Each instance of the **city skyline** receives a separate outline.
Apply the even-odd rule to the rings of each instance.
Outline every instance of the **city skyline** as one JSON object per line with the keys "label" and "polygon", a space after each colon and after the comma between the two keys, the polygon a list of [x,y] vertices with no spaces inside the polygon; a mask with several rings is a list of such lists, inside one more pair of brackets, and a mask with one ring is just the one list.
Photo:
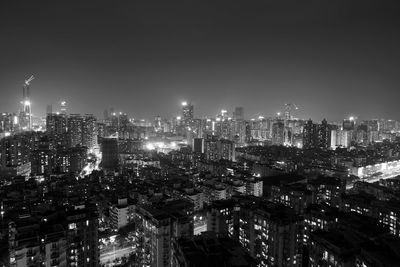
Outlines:
{"label": "city skyline", "polygon": [[398,106],[400,78],[400,19],[395,1],[357,0],[252,0],[179,0],[95,1],[13,0],[0,3],[0,266],[21,267],[43,266],[122,267],[184,267],[188,266],[205,267],[266,267],[271,266],[304,267],[334,266],[397,267],[400,261],[400,112]]}
{"label": "city skyline", "polygon": [[147,118],[159,114],[174,116],[180,101],[187,99],[195,103],[197,116],[216,114],[221,108],[231,110],[237,106],[244,106],[248,118],[276,113],[286,102],[299,104],[299,117],[321,120],[325,117],[331,120],[340,120],[353,114],[363,118],[377,118],[400,119],[400,113],[397,108],[398,66],[400,37],[397,32],[398,19],[394,11],[394,2],[376,3],[369,1],[336,1],[332,3],[296,3],[289,1],[291,8],[283,3],[257,1],[252,4],[236,1],[226,5],[222,2],[218,3],[172,2],[155,5],[141,2],[113,6],[104,1],[77,3],[27,2],[21,5],[15,1],[3,4],[0,11],[1,35],[6,36],[0,45],[1,64],[0,90],[4,96],[0,100],[1,112],[14,111],[21,98],[23,81],[32,74],[36,77],[31,88],[32,109],[34,114],[45,115],[45,106],[65,99],[76,113],[93,113],[100,117],[105,107],[116,107],[139,118]]}

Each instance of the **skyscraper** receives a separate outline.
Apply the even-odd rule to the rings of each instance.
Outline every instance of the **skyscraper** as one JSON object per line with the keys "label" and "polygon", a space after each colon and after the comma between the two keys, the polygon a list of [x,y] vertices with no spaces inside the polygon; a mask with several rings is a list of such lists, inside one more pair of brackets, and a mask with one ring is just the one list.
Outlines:
{"label": "skyscraper", "polygon": [[317,133],[317,125],[313,123],[311,119],[310,118],[304,126],[303,131],[303,148],[306,149],[314,148],[316,147]]}
{"label": "skyscraper", "polygon": [[87,147],[90,150],[88,151],[92,150],[97,147],[97,121],[95,116],[91,114],[85,114],[83,118],[82,133],[82,145]]}
{"label": "skyscraper", "polygon": [[26,80],[25,81],[23,87],[23,97],[22,104],[23,108],[20,114],[20,125],[22,129],[26,129],[30,130],[32,126],[32,113],[31,109],[30,92],[30,83],[34,78],[34,76],[32,76]]}
{"label": "skyscraper", "polygon": [[69,145],[70,147],[74,147],[78,145],[82,145],[83,136],[82,132],[84,123],[83,117],[81,115],[77,114],[71,114],[68,118],[68,137]]}
{"label": "skyscraper", "polygon": [[99,266],[98,231],[98,215],[95,208],[84,205],[77,205],[72,208],[69,208],[66,213],[66,218],[65,222],[68,226],[66,234],[67,244],[66,254],[67,258],[67,266],[84,266],[88,267],[93,266]]}
{"label": "skyscraper", "polygon": [[331,147],[331,130],[330,126],[327,122],[325,118],[317,127],[318,143],[318,147],[321,148],[326,149]]}
{"label": "skyscraper", "polygon": [[51,114],[47,114],[46,121],[46,132],[48,136],[49,136],[54,147],[64,146],[64,148],[67,144],[67,119],[66,115],[62,114],[61,114],[49,113]]}
{"label": "skyscraper", "polygon": [[182,103],[182,118],[184,126],[189,126],[193,122],[194,116],[194,107],[191,103],[183,102]]}

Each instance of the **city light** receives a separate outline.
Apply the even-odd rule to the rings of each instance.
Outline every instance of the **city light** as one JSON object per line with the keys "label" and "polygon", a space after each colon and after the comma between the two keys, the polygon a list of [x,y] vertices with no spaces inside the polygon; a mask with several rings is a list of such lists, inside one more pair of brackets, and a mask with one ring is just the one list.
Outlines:
{"label": "city light", "polygon": [[[61,7],[40,0],[30,4],[5,1],[0,30],[2,58],[0,120],[0,184],[1,266],[158,266],[300,266],[304,265],[369,266],[400,266],[400,116],[397,106],[400,85],[395,64],[398,56],[397,9],[381,1],[363,1],[360,7],[349,1],[318,1],[293,5],[268,1],[229,1],[216,7],[211,1],[177,3],[160,1],[137,5],[132,1],[119,1],[112,6],[96,4],[94,12],[87,12],[94,5],[65,1]],[[56,32],[57,50],[49,41]],[[27,71],[40,74],[38,83]]]}
{"label": "city light", "polygon": [[146,149],[149,150],[154,150],[155,148],[154,144],[150,143],[147,143],[146,145]]}

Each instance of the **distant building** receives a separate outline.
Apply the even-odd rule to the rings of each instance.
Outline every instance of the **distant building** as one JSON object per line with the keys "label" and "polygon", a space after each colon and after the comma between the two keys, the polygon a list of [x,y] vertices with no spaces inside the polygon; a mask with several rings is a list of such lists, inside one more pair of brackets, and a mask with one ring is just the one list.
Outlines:
{"label": "distant building", "polygon": [[331,148],[331,144],[332,140],[331,135],[331,127],[327,122],[325,119],[320,123],[322,124],[314,124],[310,118],[304,126],[303,131],[303,148],[308,149],[317,148],[326,149]]}
{"label": "distant building", "polygon": [[194,138],[193,140],[193,144],[192,148],[193,152],[198,153],[204,153],[205,149],[204,147],[204,143],[205,143],[203,138]]}
{"label": "distant building", "polygon": [[344,119],[342,125],[343,130],[347,131],[351,131],[355,129],[355,121],[352,119]]}
{"label": "distant building", "polygon": [[183,102],[182,105],[182,121],[184,125],[185,126],[189,126],[192,124],[194,117],[194,107],[191,103]]}
{"label": "distant building", "polygon": [[84,120],[82,116],[78,114],[70,114],[67,121],[68,121],[67,127],[68,129],[69,143],[69,147],[74,147],[80,145],[82,145],[83,137],[83,130]]}
{"label": "distant building", "polygon": [[283,121],[278,121],[272,124],[272,144],[277,145],[283,145],[285,141],[285,134],[284,136],[285,130],[285,126]]}
{"label": "distant building", "polygon": [[65,147],[67,144],[67,118],[65,114],[61,114],[49,113],[51,114],[47,114],[46,121],[46,134],[48,135],[52,142],[54,147]]}
{"label": "distant building", "polygon": [[6,137],[0,140],[0,173],[6,176],[13,175],[29,175],[31,171],[31,166],[30,161],[32,152],[35,148],[36,133],[31,132],[22,133]]}
{"label": "distant building", "polygon": [[336,146],[338,147],[342,147],[346,148],[350,147],[352,138],[352,131],[346,130],[337,130],[336,133]]}
{"label": "distant building", "polygon": [[108,169],[115,169],[118,167],[119,159],[118,139],[114,138],[103,138],[101,144],[102,159],[102,163],[101,164],[103,168]]}
{"label": "distant building", "polygon": [[242,107],[236,107],[234,112],[233,113],[233,119],[237,121],[243,121],[245,117],[244,114],[244,108]]}
{"label": "distant building", "polygon": [[204,152],[207,160],[213,161],[226,160],[231,161],[235,161],[235,144],[234,142],[229,140],[221,139],[220,140],[214,136],[207,138],[204,142]]}
{"label": "distant building", "polygon": [[97,132],[97,121],[96,117],[91,114],[85,114],[83,119],[82,132],[82,145],[88,148],[89,152],[90,151],[98,147]]}

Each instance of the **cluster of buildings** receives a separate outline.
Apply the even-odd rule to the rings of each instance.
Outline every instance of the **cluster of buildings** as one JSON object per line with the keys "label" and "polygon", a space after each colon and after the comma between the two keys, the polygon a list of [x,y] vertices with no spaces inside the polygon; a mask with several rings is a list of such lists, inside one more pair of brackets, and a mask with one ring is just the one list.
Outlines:
{"label": "cluster of buildings", "polygon": [[16,133],[0,140],[0,172],[7,176],[18,175],[36,175],[38,176],[48,174],[77,173],[81,172],[87,161],[88,153],[94,153],[98,150],[98,137],[96,123],[96,118],[92,115],[63,114],[49,113],[46,119],[46,131],[25,131]]}
{"label": "cluster of buildings", "polygon": [[134,120],[124,113],[108,109],[101,121],[92,115],[67,114],[65,101],[60,112],[54,113],[49,106],[43,131],[34,131],[33,121],[22,129],[15,126],[16,122],[7,114],[0,115],[0,213],[1,217],[0,246],[0,264],[10,266],[223,266],[397,266],[400,259],[400,180],[395,176],[400,174],[400,141],[397,137],[399,126],[396,122],[384,120],[358,121],[354,118],[338,123],[328,123],[325,119],[320,123],[292,118],[290,105],[286,107],[284,114],[275,117],[246,120],[243,107],[236,108],[231,117],[225,109],[214,118],[195,119],[193,103],[182,102],[180,115],[169,121],[156,115],[154,121]]}

